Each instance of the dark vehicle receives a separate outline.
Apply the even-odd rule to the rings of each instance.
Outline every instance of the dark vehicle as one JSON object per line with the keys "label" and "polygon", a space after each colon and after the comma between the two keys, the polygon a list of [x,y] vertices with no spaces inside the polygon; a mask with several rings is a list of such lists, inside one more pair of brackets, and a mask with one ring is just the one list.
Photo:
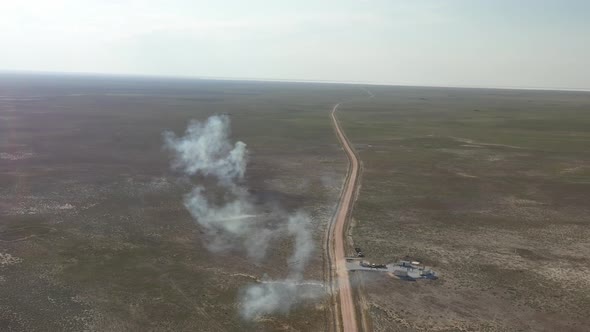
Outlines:
{"label": "dark vehicle", "polygon": [[361,258],[365,257],[365,256],[361,250],[361,248],[360,247],[356,247],[354,248],[357,254],[357,257],[361,257]]}

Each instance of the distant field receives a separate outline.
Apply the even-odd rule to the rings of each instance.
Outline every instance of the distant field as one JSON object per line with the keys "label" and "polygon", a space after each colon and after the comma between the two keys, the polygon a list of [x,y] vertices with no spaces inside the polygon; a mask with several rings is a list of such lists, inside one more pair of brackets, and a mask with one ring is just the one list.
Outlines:
{"label": "distant field", "polygon": [[290,241],[274,242],[267,258],[256,266],[239,251],[213,255],[204,248],[203,232],[194,223],[182,203],[182,195],[191,190],[190,181],[169,169],[169,152],[163,150],[162,132],[167,129],[181,134],[190,119],[202,120],[215,113],[230,113],[234,139],[245,141],[250,151],[250,164],[246,176],[247,187],[262,202],[274,201],[290,211],[304,209],[314,217],[315,258],[307,270],[308,278],[318,280],[323,277],[322,240],[326,224],[338,195],[346,165],[328,116],[332,104],[357,88],[305,84],[137,79],[45,76],[2,76],[0,80],[0,280],[0,330],[31,331],[80,331],[85,329],[101,331],[168,331],[323,330],[326,325],[326,301],[305,305],[286,315],[273,316],[257,322],[245,322],[238,314],[237,294],[242,287],[264,277],[283,278],[286,272]]}
{"label": "distant field", "polygon": [[251,323],[240,318],[237,296],[242,288],[265,277],[285,278],[292,241],[275,241],[266,259],[254,265],[241,251],[213,254],[204,247],[204,232],[194,223],[182,203],[182,196],[192,188],[191,180],[169,169],[170,154],[163,149],[162,132],[169,129],[181,134],[190,119],[202,120],[215,113],[230,113],[234,140],[244,140],[251,154],[245,182],[256,201],[276,203],[291,212],[302,208],[312,214],[315,257],[305,272],[308,279],[319,280],[324,276],[322,240],[346,171],[346,158],[334,134],[328,114],[335,103],[345,101],[337,115],[364,164],[360,195],[355,207],[352,239],[373,263],[387,263],[409,255],[439,272],[439,281],[404,282],[387,276],[359,275],[368,302],[364,303],[375,331],[450,331],[463,330],[512,331],[516,330],[583,331],[589,325],[590,299],[590,205],[590,93],[394,87],[368,87],[375,97],[352,85],[276,83],[65,76],[0,76],[0,330],[31,331],[131,331],[263,331],[280,330],[323,331],[326,327],[328,299],[304,305],[285,315],[273,315]]}
{"label": "distant field", "polygon": [[590,93],[468,89],[371,87],[376,97],[342,105],[340,117],[348,136],[359,153],[364,166],[360,196],[354,211],[355,226],[352,233],[355,245],[360,246],[371,261],[387,263],[408,255],[432,267],[442,276],[438,281],[407,282],[364,274],[364,286],[368,294],[368,307],[375,331],[483,331],[545,330],[550,331],[582,331],[588,329],[590,306],[590,127]]}

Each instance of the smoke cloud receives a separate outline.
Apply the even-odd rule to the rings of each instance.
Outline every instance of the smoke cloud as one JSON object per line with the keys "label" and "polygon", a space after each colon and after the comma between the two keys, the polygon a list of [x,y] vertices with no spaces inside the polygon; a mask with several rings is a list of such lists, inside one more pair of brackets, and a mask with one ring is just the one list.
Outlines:
{"label": "smoke cloud", "polygon": [[210,250],[216,252],[234,249],[244,249],[250,257],[259,260],[264,257],[268,245],[273,234],[272,230],[264,227],[257,215],[256,209],[246,188],[238,184],[243,178],[246,168],[248,154],[245,143],[239,141],[232,145],[229,139],[230,129],[228,116],[212,116],[204,122],[191,121],[183,137],[178,137],[172,132],[164,132],[165,147],[174,152],[174,158],[172,162],[172,168],[183,172],[188,175],[199,175],[217,180],[217,186],[224,190],[224,200],[219,204],[210,201],[207,196],[208,189],[203,185],[196,186],[193,190],[184,196],[184,204],[194,219],[206,232],[208,241],[207,245]]}
{"label": "smoke cloud", "polygon": [[278,281],[267,281],[263,280],[261,284],[251,285],[244,289],[241,295],[241,301],[242,305],[241,312],[242,318],[251,319],[267,314],[276,313],[287,313],[297,304],[316,299],[324,293],[324,285],[319,283],[307,282],[294,279],[286,279]]}
{"label": "smoke cloud", "polygon": [[193,120],[189,124],[184,137],[177,138],[175,134],[169,131],[164,133],[164,138],[166,146],[177,153],[172,164],[173,168],[182,170],[190,175],[200,173],[206,176],[214,176],[225,185],[232,184],[235,180],[243,178],[247,162],[247,153],[246,144],[240,141],[236,142],[232,147],[229,140],[229,116],[211,116],[203,123]]}
{"label": "smoke cloud", "polygon": [[[217,115],[208,118],[205,122],[191,121],[183,137],[177,137],[174,133],[167,131],[163,135],[166,148],[175,154],[171,164],[173,169],[181,171],[187,175],[216,180],[216,185],[198,185],[184,197],[184,204],[196,222],[205,230],[208,239],[207,248],[214,252],[236,249],[245,251],[251,259],[258,261],[264,257],[271,242],[282,234],[293,237],[293,251],[288,259],[289,273],[285,280],[271,280],[263,279],[261,283],[250,285],[240,292],[241,315],[247,319],[253,319],[259,316],[274,313],[285,313],[299,303],[322,295],[324,288],[322,283],[304,281],[303,273],[313,251],[314,245],[309,228],[312,219],[302,211],[288,215],[276,205],[271,215],[280,221],[278,225],[270,226],[264,222],[264,214],[257,210],[252,198],[242,181],[246,170],[248,155],[246,144],[242,142],[230,143],[230,125],[229,116]],[[215,201],[209,198],[211,192],[223,190],[223,199]]]}

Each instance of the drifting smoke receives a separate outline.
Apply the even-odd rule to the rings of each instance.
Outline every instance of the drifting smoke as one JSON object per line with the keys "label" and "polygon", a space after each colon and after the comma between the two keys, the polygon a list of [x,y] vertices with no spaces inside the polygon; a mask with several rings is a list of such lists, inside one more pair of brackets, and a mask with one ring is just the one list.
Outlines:
{"label": "drifting smoke", "polygon": [[221,205],[210,201],[207,196],[207,187],[203,185],[197,186],[184,197],[184,204],[198,224],[204,228],[208,239],[207,247],[214,252],[233,249],[245,250],[250,258],[259,260],[263,258],[271,241],[285,232],[294,239],[294,249],[288,261],[289,273],[287,279],[276,281],[264,280],[259,284],[251,285],[242,290],[240,298],[242,317],[251,319],[264,314],[287,312],[295,305],[302,301],[319,297],[318,284],[303,281],[303,273],[313,251],[313,242],[308,227],[310,223],[310,217],[302,212],[287,216],[277,208],[273,215],[286,222],[272,228],[263,223],[248,191],[239,181],[243,179],[246,168],[248,154],[245,143],[239,141],[232,145],[229,139],[230,133],[229,118],[225,116],[212,116],[204,123],[191,121],[183,137],[178,137],[172,132],[164,132],[165,146],[176,154],[171,167],[188,175],[197,175],[215,179],[218,186],[227,192]]}
{"label": "drifting smoke", "polygon": [[310,220],[306,214],[300,212],[289,217],[288,222],[288,233],[293,236],[295,241],[293,253],[289,260],[290,268],[292,274],[296,274],[297,277],[302,274],[309,260],[313,251],[313,241],[308,227]]}
{"label": "drifting smoke", "polygon": [[245,289],[241,296],[241,301],[243,304],[241,312],[242,316],[247,319],[252,319],[265,314],[278,313],[286,313],[290,311],[292,307],[302,302],[316,299],[323,293],[323,284],[308,283],[297,280],[286,279],[279,281],[263,281],[261,284],[251,285]]}
{"label": "drifting smoke", "polygon": [[184,204],[198,224],[204,227],[209,241],[207,245],[210,250],[215,252],[233,249],[238,245],[247,252],[250,257],[258,260],[263,257],[273,232],[263,227],[257,218],[255,208],[246,189],[237,184],[244,177],[247,161],[247,151],[245,143],[238,141],[232,146],[229,141],[229,118],[225,116],[213,116],[203,123],[191,120],[184,136],[179,138],[173,132],[164,132],[165,146],[176,154],[172,164],[172,168],[183,171],[186,175],[198,175],[215,178],[219,186],[228,191],[225,201],[220,205],[210,202],[206,195],[207,189],[203,186],[197,186],[188,194],[184,198]]}
{"label": "drifting smoke", "polygon": [[233,147],[229,141],[229,118],[225,116],[212,116],[204,123],[192,120],[189,124],[184,137],[178,139],[173,132],[164,132],[165,145],[177,153],[172,165],[176,169],[180,169],[190,175],[200,173],[206,176],[213,175],[224,185],[231,185],[238,179],[243,178],[247,162],[247,155],[246,144],[238,140]]}
{"label": "drifting smoke", "polygon": [[263,280],[262,284],[251,285],[245,289],[241,297],[243,303],[242,316],[246,318],[251,319],[264,314],[275,312],[286,313],[295,305],[304,301],[317,298],[323,289],[318,289],[318,283],[308,282],[303,281],[303,272],[311,256],[313,249],[313,245],[312,238],[307,226],[311,219],[305,214],[300,212],[294,215],[288,217],[287,230],[289,234],[294,237],[294,250],[289,260],[289,275],[286,280],[274,281]]}

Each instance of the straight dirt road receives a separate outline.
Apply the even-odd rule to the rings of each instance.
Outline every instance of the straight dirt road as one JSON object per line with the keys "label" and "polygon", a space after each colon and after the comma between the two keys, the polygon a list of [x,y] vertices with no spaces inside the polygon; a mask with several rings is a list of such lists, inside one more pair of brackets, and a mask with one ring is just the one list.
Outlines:
{"label": "straight dirt road", "polygon": [[[347,224],[348,218],[352,209],[359,171],[359,162],[357,157],[350,145],[337,119],[335,114],[340,104],[336,104],[332,110],[331,116],[337,136],[347,155],[349,161],[349,165],[337,211],[329,227],[328,240],[328,248],[331,261],[333,280],[337,281],[337,285],[332,285],[333,289],[333,294],[339,298],[335,301],[339,310],[335,310],[336,330],[347,332],[358,331],[355,306],[354,304],[350,282],[345,262],[345,243]],[[340,316],[342,320],[342,325],[339,324]]]}

